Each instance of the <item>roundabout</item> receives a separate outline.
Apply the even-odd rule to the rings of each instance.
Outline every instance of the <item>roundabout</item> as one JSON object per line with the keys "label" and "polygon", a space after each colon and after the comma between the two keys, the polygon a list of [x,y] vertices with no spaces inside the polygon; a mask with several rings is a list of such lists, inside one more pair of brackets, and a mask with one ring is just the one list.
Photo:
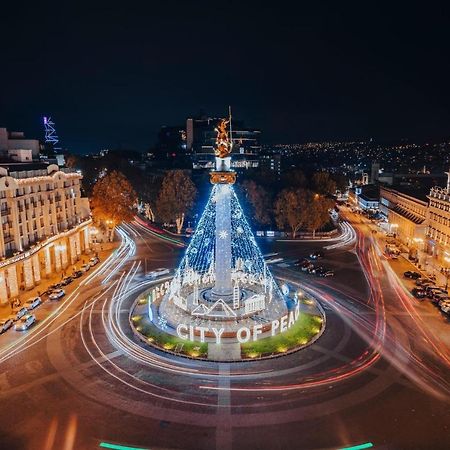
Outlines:
{"label": "roundabout", "polygon": [[296,300],[290,299],[290,310],[280,320],[276,319],[266,327],[262,324],[248,324],[245,320],[237,324],[235,339],[226,336],[224,332],[214,326],[210,329],[205,327],[199,327],[195,321],[190,325],[181,323],[175,328],[160,320],[156,320],[157,326],[150,318],[154,317],[160,305],[160,300],[155,292],[163,291],[166,283],[159,285],[153,286],[141,293],[136,299],[131,309],[129,318],[130,326],[136,336],[144,343],[155,348],[169,352],[174,355],[207,360],[224,361],[224,357],[217,353],[218,349],[226,352],[229,346],[238,346],[240,357],[226,361],[248,361],[281,356],[300,350],[310,345],[318,339],[325,329],[326,321],[324,311],[319,302],[311,296],[307,296],[300,291],[296,291]]}
{"label": "roundabout", "polygon": [[226,128],[231,119],[221,120],[217,128],[215,170],[210,171],[211,193],[192,238],[173,278],[157,285],[143,293],[133,306],[130,315],[130,324],[133,330],[142,341],[163,350],[186,357],[230,362],[266,358],[287,354],[305,347],[318,338],[324,329],[326,321],[324,312],[317,300],[311,296],[305,297],[301,290],[295,290],[291,293],[287,284],[279,285],[273,277],[261,253],[233,187],[237,175],[231,168],[232,140]]}

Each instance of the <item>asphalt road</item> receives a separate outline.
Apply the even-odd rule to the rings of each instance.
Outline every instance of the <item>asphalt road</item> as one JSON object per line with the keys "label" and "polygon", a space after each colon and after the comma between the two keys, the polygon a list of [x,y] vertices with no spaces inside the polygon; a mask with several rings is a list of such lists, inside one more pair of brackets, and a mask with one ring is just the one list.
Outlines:
{"label": "asphalt road", "polygon": [[450,445],[450,351],[429,325],[438,311],[426,309],[407,295],[387,262],[378,252],[373,234],[363,218],[347,213],[356,231],[354,242],[340,246],[339,242],[322,243],[335,248],[326,249],[323,264],[335,270],[335,278],[320,279],[300,272],[291,263],[318,248],[317,243],[259,241],[264,253],[278,252],[284,260],[270,267],[278,278],[321,297],[327,316],[327,327],[321,338],[311,347],[291,355],[261,362],[227,364],[201,363],[151,352],[135,341],[127,324],[129,307],[138,294],[149,286],[150,281],[145,272],[158,267],[174,267],[181,256],[182,249],[153,235],[135,224],[125,228],[123,245],[112,258],[78,285],[71,287],[58,312],[48,317],[43,309],[35,327],[17,337],[11,334],[0,336],[0,449],[96,449],[102,441],[141,448],[232,449],[336,449],[370,442],[378,449],[448,449]]}

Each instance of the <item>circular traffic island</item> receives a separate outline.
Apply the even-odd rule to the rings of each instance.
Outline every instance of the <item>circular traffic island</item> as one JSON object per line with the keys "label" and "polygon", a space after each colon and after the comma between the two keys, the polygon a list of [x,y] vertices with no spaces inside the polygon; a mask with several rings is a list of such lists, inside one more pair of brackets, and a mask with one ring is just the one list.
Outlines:
{"label": "circular traffic island", "polygon": [[[197,317],[192,317],[190,321],[186,321],[182,313],[177,317],[161,315],[161,301],[164,297],[164,285],[161,284],[156,292],[155,285],[139,295],[130,311],[129,322],[135,336],[150,350],[156,349],[174,355],[194,359],[223,362],[248,361],[278,357],[301,350],[316,341],[322,334],[326,325],[325,314],[317,299],[302,293],[296,293],[295,299],[286,299],[286,314],[269,320],[257,316],[231,321],[218,320],[205,322]],[[155,296],[155,292],[161,293]]]}

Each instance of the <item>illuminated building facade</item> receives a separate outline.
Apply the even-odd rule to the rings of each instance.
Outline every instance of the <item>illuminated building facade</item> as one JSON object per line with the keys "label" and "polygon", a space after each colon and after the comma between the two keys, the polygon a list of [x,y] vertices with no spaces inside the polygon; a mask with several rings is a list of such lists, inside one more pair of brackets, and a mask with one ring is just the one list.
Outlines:
{"label": "illuminated building facade", "polygon": [[3,303],[19,294],[19,290],[32,288],[40,283],[41,279],[61,271],[70,264],[74,264],[83,252],[89,252],[90,246],[89,224],[91,223],[88,200],[81,198],[80,186],[81,174],[68,169],[61,169],[56,165],[49,165],[46,169],[10,172],[0,167],[0,215],[2,224],[0,231],[0,302]]}
{"label": "illuminated building facade", "polygon": [[448,266],[450,259],[450,172],[447,171],[448,179],[446,188],[432,187],[428,196],[429,202],[429,208],[427,234],[428,240],[428,251],[439,259],[443,263]]}
{"label": "illuminated building facade", "polygon": [[425,239],[427,224],[427,217],[428,203],[424,194],[420,199],[419,194],[405,187],[400,187],[394,188],[382,186],[380,189],[380,211],[387,218],[388,224],[388,231],[396,235],[405,245],[416,246],[422,250]]}

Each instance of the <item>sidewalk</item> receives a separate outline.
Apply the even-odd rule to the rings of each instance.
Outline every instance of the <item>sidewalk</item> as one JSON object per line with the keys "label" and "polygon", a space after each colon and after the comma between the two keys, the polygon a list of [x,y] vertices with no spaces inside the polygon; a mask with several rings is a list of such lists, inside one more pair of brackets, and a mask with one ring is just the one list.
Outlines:
{"label": "sidewalk", "polygon": [[[436,259],[422,250],[417,249],[418,263],[409,259],[409,253],[404,251],[400,253],[400,257],[404,258],[409,264],[408,270],[416,271],[422,274],[422,276],[429,278],[435,277],[435,283],[439,286],[445,287],[447,283],[447,277],[441,273],[441,266]],[[388,237],[387,237],[381,230],[379,233],[383,233],[379,238],[380,243],[380,247],[383,251],[387,242],[395,242],[399,248],[408,248],[397,239]]]}
{"label": "sidewalk", "polygon": [[[29,299],[40,295],[47,290],[50,285],[58,283],[66,276],[70,276],[75,270],[79,270],[82,264],[86,263],[97,253],[101,263],[106,259],[119,244],[119,241],[110,243],[95,244],[90,254],[80,255],[79,261],[72,265],[67,266],[67,268],[60,272],[53,274],[49,278],[45,278],[41,280],[40,284],[29,290],[21,291],[18,298],[22,304]],[[0,319],[8,317],[12,313],[11,303],[7,303],[0,306]],[[67,291],[71,291],[74,284],[78,280],[82,280],[85,275],[84,275],[62,289]],[[11,302],[14,299],[10,299]],[[43,299],[44,302],[47,299]]]}

